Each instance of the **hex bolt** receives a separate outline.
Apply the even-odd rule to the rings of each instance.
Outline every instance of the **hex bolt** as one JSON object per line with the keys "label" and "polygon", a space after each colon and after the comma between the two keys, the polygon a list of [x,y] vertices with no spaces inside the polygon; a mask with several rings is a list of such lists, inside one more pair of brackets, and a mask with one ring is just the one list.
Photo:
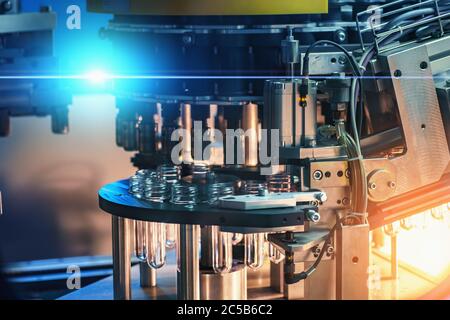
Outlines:
{"label": "hex bolt", "polygon": [[340,56],[338,59],[338,61],[340,65],[345,65],[347,62],[347,58],[344,56]]}
{"label": "hex bolt", "polygon": [[323,172],[319,170],[316,170],[313,174],[313,179],[318,181],[322,179],[323,177]]}
{"label": "hex bolt", "polygon": [[317,194],[317,200],[321,202],[322,203],[326,202],[327,201],[327,197],[326,193],[320,192],[321,193]]}
{"label": "hex bolt", "polygon": [[349,205],[350,203],[349,199],[346,197],[345,196],[342,200],[342,204],[345,206]]}
{"label": "hex bolt", "polygon": [[346,178],[350,178],[351,172],[350,174],[350,169],[346,169],[345,172],[345,176]]}
{"label": "hex bolt", "polygon": [[320,246],[316,246],[311,249],[311,250],[314,256],[314,257],[318,257],[319,253],[320,255],[321,249],[318,247]]}
{"label": "hex bolt", "polygon": [[402,71],[397,69],[397,70],[394,71],[394,76],[395,78],[399,78],[402,77]]}
{"label": "hex bolt", "polygon": [[347,39],[347,36],[345,32],[346,31],[340,30],[335,33],[335,37],[337,41],[342,43],[343,42]]}
{"label": "hex bolt", "polygon": [[258,191],[258,196],[262,197],[270,195],[269,194],[269,192],[267,188],[259,188]]}
{"label": "hex bolt", "polygon": [[330,245],[329,245],[326,250],[327,256],[332,256],[330,255],[334,254],[334,247]]}
{"label": "hex bolt", "polygon": [[319,222],[321,217],[319,213],[313,210],[308,210],[306,214],[306,216],[307,220],[315,223]]}

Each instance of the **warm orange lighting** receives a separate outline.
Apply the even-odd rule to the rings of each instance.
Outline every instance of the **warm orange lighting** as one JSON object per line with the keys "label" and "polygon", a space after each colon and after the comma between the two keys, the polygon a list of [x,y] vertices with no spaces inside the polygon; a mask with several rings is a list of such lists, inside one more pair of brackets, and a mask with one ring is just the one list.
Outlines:
{"label": "warm orange lighting", "polygon": [[[423,272],[427,275],[437,280],[442,280],[447,277],[450,273],[450,203],[449,203],[415,215],[394,224],[393,228],[398,232],[397,237],[398,258],[400,262],[407,264]],[[390,243],[389,236],[385,235],[384,245],[380,250],[385,253],[390,255]]]}
{"label": "warm orange lighting", "polygon": [[[400,223],[394,223],[394,229],[398,230],[397,241],[398,255],[399,261],[407,264],[422,271],[428,275],[436,279],[441,280],[447,277],[450,272],[450,203],[445,205],[417,214]],[[385,235],[385,244],[381,251],[390,255],[390,245],[389,236]]]}

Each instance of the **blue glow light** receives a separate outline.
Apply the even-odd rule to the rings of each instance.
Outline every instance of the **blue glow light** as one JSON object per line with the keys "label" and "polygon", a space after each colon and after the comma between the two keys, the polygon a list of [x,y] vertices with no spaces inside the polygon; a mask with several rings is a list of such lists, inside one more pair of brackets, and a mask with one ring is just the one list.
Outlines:
{"label": "blue glow light", "polygon": [[95,85],[103,85],[109,80],[111,80],[111,74],[110,76],[107,72],[97,69],[99,70],[94,70],[90,71],[84,75],[85,78],[90,84]]}
{"label": "blue glow light", "polygon": [[[75,74],[35,75],[8,75],[0,76],[0,80],[25,80],[23,79],[38,80],[40,79],[45,80],[86,80],[95,84],[105,83],[112,80],[174,80],[178,79],[193,80],[212,80],[216,79],[220,80],[249,79],[258,79],[262,80],[277,79],[287,79],[287,76],[275,76],[271,75],[263,76],[241,76],[237,75],[233,76],[207,75],[198,75],[200,76],[191,75],[187,76],[183,75],[152,75],[144,74],[140,75],[110,74],[100,70],[95,70],[82,74]],[[397,79],[393,76],[353,76],[349,75],[344,77],[340,76],[329,75],[319,76],[311,75],[309,76],[297,76],[293,79],[315,79],[319,80],[324,79],[371,79],[375,80],[380,79]],[[425,76],[420,75],[416,76],[402,76],[401,79],[418,80],[428,79],[441,80],[445,80],[449,79],[449,76]]]}

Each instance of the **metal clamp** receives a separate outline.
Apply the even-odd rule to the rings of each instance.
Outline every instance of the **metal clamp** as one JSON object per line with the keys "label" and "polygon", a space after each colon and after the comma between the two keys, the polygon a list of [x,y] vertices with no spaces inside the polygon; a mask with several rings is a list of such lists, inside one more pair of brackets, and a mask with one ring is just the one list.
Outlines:
{"label": "metal clamp", "polygon": [[273,193],[265,195],[248,195],[228,196],[219,198],[219,207],[224,208],[240,210],[252,210],[276,208],[283,208],[294,207],[299,203],[324,203],[327,199],[325,192],[315,191],[313,192],[303,192],[281,193]]}

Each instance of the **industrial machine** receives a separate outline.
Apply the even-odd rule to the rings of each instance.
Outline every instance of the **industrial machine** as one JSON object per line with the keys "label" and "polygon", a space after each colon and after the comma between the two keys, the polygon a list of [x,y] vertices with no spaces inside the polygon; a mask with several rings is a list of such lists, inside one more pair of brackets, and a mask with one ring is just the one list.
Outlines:
{"label": "industrial machine", "polygon": [[[180,299],[247,299],[247,271],[264,267],[267,245],[272,289],[289,299],[368,299],[369,230],[408,215],[407,209],[419,204],[428,208],[448,202],[449,134],[448,72],[450,68],[448,27],[450,3],[446,1],[246,1],[183,1],[129,1],[120,4],[102,1],[89,1],[91,11],[114,13],[114,17],[101,34],[111,40],[121,54],[128,58],[124,68],[129,76],[116,81],[116,95],[118,99],[117,144],[127,150],[138,151],[132,161],[140,170],[131,179],[106,186],[99,192],[101,208],[113,215],[114,291],[116,298],[130,299],[130,259],[134,237],[135,253],[143,262],[141,274],[149,273],[155,286],[155,272],[164,265],[165,247],[176,244],[178,267],[177,292]],[[207,147],[207,155],[195,149]]]}
{"label": "industrial machine", "polygon": [[[99,192],[99,207],[111,215],[114,273],[114,299],[131,299],[131,260],[134,255],[139,261],[141,287],[158,287],[157,274],[176,264],[176,298],[188,300],[281,298],[292,299],[368,299],[370,230],[398,221],[412,214],[450,202],[450,2],[446,0],[354,0],[350,1],[234,0],[132,0],[122,1],[88,0],[88,9],[93,12],[113,14],[113,19],[99,32],[102,39],[113,43],[120,68],[114,76],[114,93],[117,102],[116,143],[125,150],[136,152],[131,161],[138,170],[132,177],[106,185]],[[270,278],[271,295],[248,291],[248,280],[256,275]],[[168,260],[170,248],[176,250],[176,261]]]}

